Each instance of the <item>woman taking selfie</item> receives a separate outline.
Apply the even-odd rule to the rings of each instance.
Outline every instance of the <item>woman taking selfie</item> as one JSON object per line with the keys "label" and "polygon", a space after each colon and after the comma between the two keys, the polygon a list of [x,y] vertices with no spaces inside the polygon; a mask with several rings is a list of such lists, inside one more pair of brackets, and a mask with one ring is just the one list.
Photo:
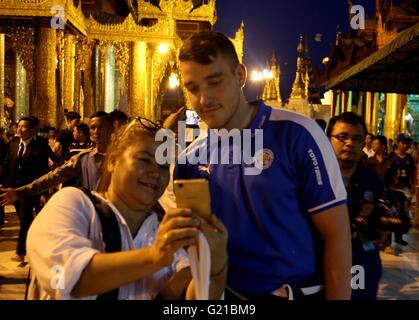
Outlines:
{"label": "woman taking selfie", "polygon": [[224,289],[227,271],[227,233],[222,223],[213,216],[210,224],[186,209],[174,209],[166,212],[161,220],[153,209],[169,182],[169,168],[156,163],[155,152],[159,145],[154,139],[159,126],[145,119],[138,118],[125,127],[108,149],[105,165],[106,176],[102,178],[102,193],[93,193],[93,198],[88,192],[75,188],[64,188],[53,196],[35,220],[28,234],[28,254],[32,276],[29,292],[29,299],[152,299],[159,298],[168,299],[195,299],[193,279],[191,280],[188,257],[184,248],[196,244],[199,229],[206,237],[210,247],[211,255],[209,299],[219,299]]}

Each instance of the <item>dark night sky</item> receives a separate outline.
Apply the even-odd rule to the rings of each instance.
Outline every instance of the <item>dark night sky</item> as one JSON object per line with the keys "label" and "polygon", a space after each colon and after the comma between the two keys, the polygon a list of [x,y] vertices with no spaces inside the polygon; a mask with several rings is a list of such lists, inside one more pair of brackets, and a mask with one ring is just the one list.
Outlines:
{"label": "dark night sky", "polygon": [[[281,94],[284,99],[288,98],[295,76],[297,49],[299,34],[308,35],[309,49],[314,71],[317,64],[321,69],[321,61],[329,52],[334,42],[338,24],[341,31],[347,31],[349,26],[348,17],[348,0],[217,0],[217,11],[218,19],[214,29],[233,37],[243,19],[245,25],[244,60],[250,74],[253,69],[262,69],[275,51],[281,67]],[[248,99],[254,99],[256,95],[261,95],[263,85],[252,83],[249,78],[245,91]],[[375,0],[354,0],[354,5],[363,5],[367,16],[372,16],[375,12]],[[322,42],[315,42],[316,33],[323,33]]]}

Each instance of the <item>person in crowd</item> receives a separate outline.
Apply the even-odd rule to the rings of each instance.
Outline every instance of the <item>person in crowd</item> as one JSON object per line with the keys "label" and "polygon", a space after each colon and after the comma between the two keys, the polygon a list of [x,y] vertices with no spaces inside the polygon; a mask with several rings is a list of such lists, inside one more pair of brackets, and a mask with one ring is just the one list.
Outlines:
{"label": "person in crowd", "polygon": [[387,151],[389,154],[395,151],[395,147],[393,139],[389,138],[388,140],[388,144]]}
{"label": "person in crowd", "polygon": [[[335,156],[326,136],[314,121],[301,115],[280,109],[274,109],[260,102],[247,102],[242,89],[246,80],[246,68],[239,61],[233,44],[224,34],[209,31],[195,34],[184,42],[179,54],[180,70],[191,105],[209,129],[192,143],[181,155],[174,173],[174,179],[203,178],[209,180],[212,210],[225,224],[230,235],[228,250],[229,264],[226,299],[254,299],[350,299],[350,284],[351,253],[349,220],[346,205],[346,193]],[[217,137],[217,141],[227,145],[233,150],[231,135],[225,136],[219,129],[233,130],[241,135],[248,132],[254,146],[257,128],[263,130],[263,149],[254,150],[254,163],[234,163],[232,153],[221,149],[218,155],[229,156],[229,164],[215,163],[209,141],[210,135]],[[200,154],[198,161],[188,161],[188,155]],[[169,207],[171,195],[166,192],[164,206]],[[175,201],[172,197],[171,206],[176,207]],[[243,155],[244,146],[239,150]]]}
{"label": "person in crowd", "polygon": [[29,180],[24,184],[16,188],[0,189],[0,205],[11,204],[20,198],[38,194],[67,181],[73,178],[76,178],[75,186],[82,186],[92,190],[97,190],[103,168],[102,164],[114,129],[112,118],[109,117],[109,114],[103,111],[98,111],[91,116],[89,120],[90,126],[90,135],[92,140],[95,144],[95,147],[88,149],[77,154],[64,164],[45,175],[35,180]]}
{"label": "person in crowd", "polygon": [[[361,160],[363,156],[363,146],[367,135],[367,131],[364,119],[358,115],[352,112],[346,112],[331,118],[327,130],[327,135],[337,156],[343,179],[348,195],[348,207],[352,230],[352,265],[363,267],[365,279],[365,288],[353,288],[352,295],[352,300],[375,300],[377,296],[378,286],[382,273],[382,266],[379,251],[379,246],[372,241],[379,239],[381,235],[369,231],[368,223],[372,223],[368,218],[373,215],[374,210],[376,207],[376,202],[384,190],[384,185],[374,171],[366,167]],[[365,225],[359,222],[365,222]]]}
{"label": "person in crowd", "polygon": [[113,110],[115,111],[110,112],[110,115],[113,120],[113,125],[114,123],[115,130],[124,125],[127,124],[129,119],[127,114],[124,112],[117,109]]}
{"label": "person in crowd", "polygon": [[419,153],[418,146],[418,142],[414,141],[413,141],[411,149],[411,154],[415,164],[416,166],[418,163],[418,151]]}
{"label": "person in crowd", "polygon": [[372,144],[372,148],[374,152],[374,155],[366,160],[366,165],[372,167],[375,171],[384,185],[388,187],[391,183],[389,174],[390,166],[390,160],[389,155],[386,150],[387,150],[387,146],[388,142],[386,136],[378,135],[373,138]]}
{"label": "person in crowd", "polygon": [[[152,209],[168,184],[169,178],[168,165],[158,165],[155,159],[155,153],[159,143],[155,140],[156,127],[142,119],[124,127],[109,149],[107,153],[102,193],[93,193],[94,199],[110,210],[119,231],[120,248],[110,252],[103,244],[108,234],[105,230],[92,200],[84,191],[73,187],[64,188],[55,194],[45,206],[30,229],[28,240],[28,253],[32,277],[29,289],[29,299],[152,299],[159,298],[168,299],[195,299],[194,283],[191,279],[188,259],[183,248],[196,244],[198,230],[204,233],[209,243],[211,254],[209,299],[219,299],[224,291],[227,271],[227,232],[221,221],[212,216],[211,223],[201,219],[187,208],[180,208],[169,210],[160,221],[156,213]],[[50,271],[60,265],[62,277],[54,286],[57,275]]]}
{"label": "person in crowd", "polygon": [[84,123],[81,123],[74,127],[73,131],[73,135],[74,141],[70,146],[69,149],[70,157],[74,156],[80,152],[93,147],[94,143],[90,140],[90,130],[88,125]]}
{"label": "person in crowd", "polygon": [[51,127],[48,131],[48,143],[51,149],[57,157],[61,159],[62,157],[62,147],[60,142],[58,140],[57,142],[57,137],[58,133],[56,128],[55,127]]}
{"label": "person in crowd", "polygon": [[[7,158],[5,166],[4,187],[17,188],[33,181],[49,171],[48,162],[49,156],[52,152],[49,147],[46,141],[36,137],[39,121],[34,116],[29,117],[24,117],[19,120],[17,130],[17,135],[19,139],[14,139],[9,142],[7,146]],[[26,240],[27,232],[34,218],[34,209],[39,207],[39,196],[30,195],[22,196],[14,205],[18,216],[20,220],[20,228],[16,252],[16,256],[11,259],[20,262],[24,262],[26,253]],[[1,203],[0,205],[4,205],[6,203]]]}
{"label": "person in crowd", "polygon": [[[3,180],[5,172],[5,168],[7,156],[7,146],[5,141],[4,141],[2,136],[0,136],[0,185],[3,184]],[[5,211],[4,206],[0,206],[0,227],[5,224]]]}
{"label": "person in crowd", "polygon": [[[412,199],[412,194],[415,194],[416,180],[416,166],[414,161],[412,155],[408,153],[412,143],[412,138],[404,133],[400,133],[397,137],[397,144],[395,152],[394,152],[389,155],[391,163],[390,165],[391,183],[390,187],[393,189],[398,189],[405,193],[408,201]],[[399,232],[395,232],[395,242],[403,246],[407,245],[409,243],[403,239],[403,234]],[[408,209],[406,206],[403,212],[408,215]]]}
{"label": "person in crowd", "polygon": [[374,154],[374,152],[372,146],[372,142],[374,138],[374,136],[373,134],[368,132],[366,135],[364,147],[362,150],[364,153],[365,154],[364,159],[367,159],[373,156]]}
{"label": "person in crowd", "polygon": [[68,112],[65,117],[67,125],[67,128],[60,131],[57,137],[57,141],[59,141],[62,147],[62,161],[67,161],[70,157],[69,149],[71,144],[74,140],[73,133],[74,127],[81,123],[81,117],[79,113],[72,111]]}
{"label": "person in crowd", "polygon": [[321,119],[315,119],[316,122],[321,128],[324,132],[326,131],[327,123],[325,120]]}

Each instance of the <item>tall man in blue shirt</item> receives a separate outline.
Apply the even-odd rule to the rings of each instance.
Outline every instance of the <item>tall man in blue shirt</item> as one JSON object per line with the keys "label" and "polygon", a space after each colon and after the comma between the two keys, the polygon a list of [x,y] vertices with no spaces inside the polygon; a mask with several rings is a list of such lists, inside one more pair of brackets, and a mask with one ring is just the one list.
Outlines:
{"label": "tall man in blue shirt", "polygon": [[[346,206],[346,194],[335,155],[324,133],[314,121],[301,115],[267,106],[261,102],[248,103],[242,91],[246,78],[246,67],[239,63],[233,44],[228,38],[218,32],[201,32],[185,41],[179,56],[181,73],[191,104],[200,117],[208,126],[209,130],[192,143],[179,158],[173,179],[205,178],[209,180],[212,210],[227,226],[229,233],[228,297],[231,293],[237,297],[243,296],[252,298],[272,296],[286,297],[318,293],[323,283],[327,299],[349,299],[351,291],[350,284],[351,252],[349,224]],[[236,162],[237,142],[231,143],[238,131],[240,139],[251,141],[252,147],[241,145],[241,151],[251,148],[254,164],[244,160]],[[214,144],[218,145],[229,144],[229,152],[221,148],[221,155],[213,155]],[[258,146],[258,128],[263,132],[263,147]],[[225,129],[236,134],[225,135],[219,129]],[[229,160],[227,164],[219,164],[220,157]],[[199,161],[191,161],[197,153]]]}

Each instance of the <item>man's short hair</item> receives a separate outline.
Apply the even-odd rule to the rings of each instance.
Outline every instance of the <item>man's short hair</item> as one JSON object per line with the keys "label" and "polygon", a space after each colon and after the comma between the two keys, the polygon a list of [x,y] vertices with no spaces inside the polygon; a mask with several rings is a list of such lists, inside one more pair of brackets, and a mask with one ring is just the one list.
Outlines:
{"label": "man's short hair", "polygon": [[125,123],[128,122],[129,117],[128,116],[126,113],[117,109],[116,109],[109,113],[109,114],[115,122],[116,121],[125,122]]}
{"label": "man's short hair", "polygon": [[113,120],[109,113],[108,113],[104,111],[98,111],[94,113],[89,117],[89,119],[98,118],[103,118],[106,122],[112,126],[113,126]]}
{"label": "man's short hair", "polygon": [[66,116],[67,120],[71,121],[77,119],[81,119],[81,118],[80,114],[74,111],[71,111],[66,114]]}
{"label": "man's short hair", "polygon": [[387,146],[387,144],[388,142],[386,137],[381,135],[378,135],[374,137],[373,140],[373,141],[375,140],[379,140],[381,146],[382,145]]}
{"label": "man's short hair", "polygon": [[88,137],[89,135],[89,126],[87,124],[83,123],[80,124],[76,126],[76,127],[78,131],[78,132],[82,133],[86,136]]}
{"label": "man's short hair", "polygon": [[204,65],[212,64],[220,54],[221,55],[230,60],[233,68],[240,64],[234,45],[228,37],[221,33],[213,31],[204,31],[194,34],[186,40],[184,42],[180,50],[179,57],[179,61],[192,61]]}
{"label": "man's short hair", "polygon": [[365,135],[368,133],[365,121],[362,117],[357,114],[353,112],[345,112],[341,114],[333,117],[329,120],[329,123],[326,132],[327,136],[331,136],[334,127],[337,122],[341,122],[349,124],[355,126],[359,124],[363,128],[364,134]]}
{"label": "man's short hair", "polygon": [[23,121],[29,122],[28,123],[31,129],[32,128],[36,128],[39,124],[39,120],[37,120],[37,118],[32,116],[26,117],[27,116],[20,118],[18,122]]}
{"label": "man's short hair", "polygon": [[325,131],[327,126],[327,122],[325,120],[321,119],[315,119],[316,123],[321,127],[323,131]]}

